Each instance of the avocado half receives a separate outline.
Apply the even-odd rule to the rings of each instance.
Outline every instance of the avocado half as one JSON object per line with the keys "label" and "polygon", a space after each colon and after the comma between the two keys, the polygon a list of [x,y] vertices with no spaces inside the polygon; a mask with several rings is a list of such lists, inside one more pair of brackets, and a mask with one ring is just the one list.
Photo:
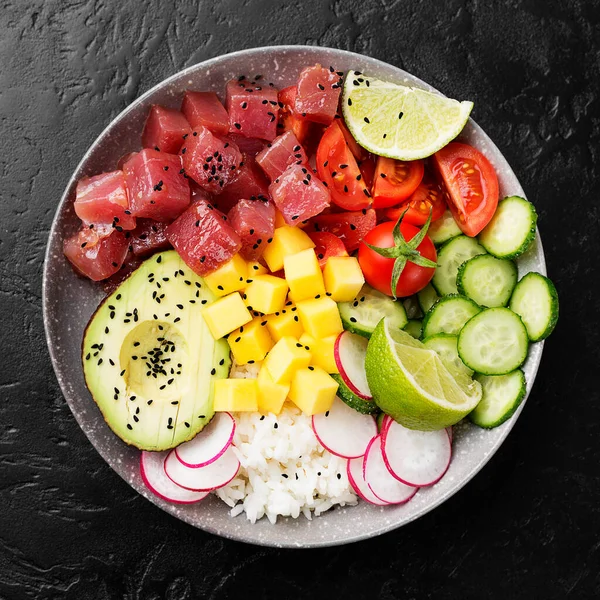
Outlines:
{"label": "avocado half", "polygon": [[143,263],[111,294],[103,301],[89,322],[83,338],[82,359],[86,384],[109,426],[123,441],[144,450],[158,451],[172,448],[194,437],[213,417],[214,379],[227,377],[231,365],[229,347],[226,339],[214,340],[202,316],[202,309],[217,299],[202,279],[189,269],[174,250],[154,255]]}

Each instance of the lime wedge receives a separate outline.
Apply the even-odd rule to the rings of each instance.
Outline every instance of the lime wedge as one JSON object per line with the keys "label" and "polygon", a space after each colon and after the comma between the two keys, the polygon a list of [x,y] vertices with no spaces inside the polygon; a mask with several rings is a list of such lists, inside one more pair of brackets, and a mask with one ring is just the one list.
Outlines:
{"label": "lime wedge", "polygon": [[420,159],[430,156],[454,139],[463,130],[474,104],[468,101],[461,102],[433,93],[411,87],[399,85],[373,78],[354,71],[349,71],[345,78],[342,101],[343,115],[347,125],[357,142],[366,149],[375,154],[405,161]]}
{"label": "lime wedge", "polygon": [[428,348],[405,332],[391,327],[385,318],[377,326],[369,341],[366,358],[366,372],[370,390],[377,405],[395,420],[408,428],[426,431],[436,430],[453,425],[466,416],[481,400],[482,392],[481,385],[464,372],[457,376],[448,369],[434,350]]}

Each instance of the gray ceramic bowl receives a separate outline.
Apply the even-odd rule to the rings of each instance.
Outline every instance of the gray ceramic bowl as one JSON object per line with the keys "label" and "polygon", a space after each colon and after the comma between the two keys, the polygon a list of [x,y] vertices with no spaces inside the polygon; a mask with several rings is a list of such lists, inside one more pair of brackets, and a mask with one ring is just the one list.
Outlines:
{"label": "gray ceramic bowl", "polygon": [[[343,70],[353,68],[382,78],[431,90],[430,86],[398,68],[368,57],[335,49],[297,46],[281,46],[246,50],[215,58],[189,68],[171,77],[144,94],[117,117],[94,142],[71,177],[56,214],[48,244],[44,273],[44,319],[51,358],[62,391],[77,421],[93,445],[113,469],[136,490],[155,504],[176,517],[206,531],[229,538],[262,545],[286,547],[313,547],[343,544],[375,536],[399,527],[430,511],[457,492],[486,464],[505,439],[523,407],[504,425],[488,432],[465,423],[455,427],[454,455],[449,471],[437,485],[420,491],[407,505],[378,508],[361,501],[358,506],[335,509],[309,522],[302,515],[298,520],[282,519],[273,526],[265,519],[253,525],[241,515],[232,519],[228,512],[228,507],[212,495],[199,504],[183,506],[170,504],[154,496],[145,488],[138,471],[139,452],[123,444],[108,428],[85,386],[80,365],[80,349],[84,327],[104,294],[99,286],[76,276],[62,254],[62,241],[79,227],[72,206],[76,181],[82,176],[114,169],[118,158],[127,152],[139,150],[140,137],[148,107],[154,103],[178,107],[185,89],[214,90],[222,95],[227,80],[240,74],[261,74],[281,88],[291,84],[303,67],[317,62]],[[501,196],[512,194],[524,195],[516,176],[496,146],[473,120],[469,122],[460,138],[484,151],[496,169],[499,178]],[[532,249],[518,261],[521,274],[531,270],[546,273],[541,241],[538,235]],[[532,346],[525,367],[529,391],[535,379],[543,348],[541,343]]]}

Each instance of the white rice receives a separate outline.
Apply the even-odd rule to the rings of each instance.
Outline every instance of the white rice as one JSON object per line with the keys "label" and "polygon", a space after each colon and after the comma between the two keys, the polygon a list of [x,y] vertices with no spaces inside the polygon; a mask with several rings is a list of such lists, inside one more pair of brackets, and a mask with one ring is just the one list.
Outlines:
{"label": "white rice", "polygon": [[[336,505],[353,505],[357,503],[357,498],[348,481],[346,469],[347,461],[330,453],[319,444],[311,426],[311,418],[287,401],[280,415],[268,414],[264,416],[257,412],[247,412],[233,413],[237,424],[233,442],[234,450],[241,464],[240,472],[228,485],[215,491],[216,495],[232,508],[231,515],[235,516],[245,512],[248,519],[253,523],[265,516],[274,524],[280,515],[296,518],[302,513],[309,521],[313,514],[317,516]],[[261,365],[246,365],[241,367],[234,364],[229,377],[255,378]]]}

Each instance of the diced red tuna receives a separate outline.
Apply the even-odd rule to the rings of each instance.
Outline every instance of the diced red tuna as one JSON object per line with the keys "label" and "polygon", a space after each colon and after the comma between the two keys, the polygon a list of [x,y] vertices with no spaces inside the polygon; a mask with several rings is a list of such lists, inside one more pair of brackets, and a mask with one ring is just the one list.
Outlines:
{"label": "diced red tuna", "polygon": [[265,147],[265,141],[258,138],[249,138],[237,133],[229,133],[227,137],[237,145],[242,154],[254,157]]}
{"label": "diced red tuna", "polygon": [[228,213],[229,222],[241,239],[242,245],[240,252],[245,259],[254,261],[260,259],[267,245],[267,240],[271,238],[274,232],[275,214],[275,207],[273,202],[257,200],[244,200],[239,201]]}
{"label": "diced red tuna", "polygon": [[252,157],[245,155],[243,158],[243,164],[237,171],[231,180],[219,195],[215,196],[214,200],[217,207],[224,212],[228,212],[239,200],[244,198],[264,200],[270,198],[268,188],[269,184],[264,174],[256,162]]}
{"label": "diced red tuna", "polygon": [[181,109],[193,130],[202,126],[219,135],[226,135],[229,129],[229,118],[226,110],[214,92],[201,92],[187,91],[184,96]]}
{"label": "diced red tuna", "polygon": [[184,115],[180,111],[154,104],[151,108],[147,118],[142,136],[142,145],[146,148],[158,149],[163,152],[176,154],[184,143],[184,136],[191,132],[190,126]]}
{"label": "diced red tuna", "polygon": [[292,130],[287,132],[279,136],[268,146],[256,156],[256,160],[263,170],[272,181],[280,175],[292,164],[306,164],[308,159],[304,150]]}
{"label": "diced red tuna", "polygon": [[210,193],[219,193],[224,186],[232,179],[242,160],[242,156],[237,146],[232,142],[213,134],[205,127],[200,126],[194,130],[193,134],[187,138],[184,146],[181,150],[184,170],[186,174],[205,190]]}
{"label": "diced red tuna", "polygon": [[85,177],[78,181],[76,191],[76,197],[74,207],[76,214],[86,225],[93,224],[100,226],[113,226],[121,230],[130,230],[135,228],[137,219],[131,214],[127,189],[123,172],[119,170],[114,172],[104,173],[91,177]]}
{"label": "diced red tuna", "polygon": [[268,187],[272,198],[287,224],[293,226],[322,212],[330,203],[330,193],[320,180],[305,166],[294,164],[283,173]]}
{"label": "diced red tuna", "polygon": [[153,149],[144,149],[128,160],[123,167],[130,200],[130,210],[134,216],[154,219],[158,221],[170,221],[179,216],[190,205],[190,190],[188,182],[181,172],[182,167],[181,158],[177,155],[160,152]]}
{"label": "diced red tuna", "polygon": [[200,276],[204,276],[213,271],[233,257],[241,248],[242,244],[239,236],[229,224],[223,214],[206,201],[199,200],[185,211],[178,219],[168,226],[166,232],[167,238],[187,265]]}
{"label": "diced red tuna", "polygon": [[337,110],[341,88],[341,76],[332,68],[327,69],[318,64],[303,70],[300,74],[296,87],[297,93],[295,100],[295,112],[306,119],[327,125],[333,121]]}
{"label": "diced red tuna", "polygon": [[130,274],[142,264],[144,258],[135,256],[133,252],[129,251],[124,262],[120,268],[115,274],[104,280],[103,280],[101,285],[103,290],[106,294],[111,294],[124,280],[128,278]]}
{"label": "diced red tuna", "polygon": [[134,255],[141,257],[147,256],[157,251],[168,249],[171,245],[166,236],[166,232],[167,224],[151,220],[142,219],[138,221],[138,225],[135,230],[131,232],[130,243],[131,249]]}
{"label": "diced red tuna", "polygon": [[351,253],[357,249],[365,235],[375,227],[377,222],[377,217],[374,209],[365,209],[361,211],[350,211],[320,215],[310,220],[305,231],[327,232],[331,233],[343,241],[347,251]]}
{"label": "diced red tuna", "polygon": [[276,136],[279,110],[277,89],[257,81],[235,79],[228,82],[226,89],[226,107],[229,115],[230,131],[247,137],[264,139],[271,142]]}
{"label": "diced red tuna", "polygon": [[96,230],[84,226],[78,233],[64,241],[63,250],[65,255],[78,273],[95,281],[101,281],[115,274],[121,267],[128,253],[129,243],[125,233],[114,230],[109,233],[104,232],[100,233]]}

